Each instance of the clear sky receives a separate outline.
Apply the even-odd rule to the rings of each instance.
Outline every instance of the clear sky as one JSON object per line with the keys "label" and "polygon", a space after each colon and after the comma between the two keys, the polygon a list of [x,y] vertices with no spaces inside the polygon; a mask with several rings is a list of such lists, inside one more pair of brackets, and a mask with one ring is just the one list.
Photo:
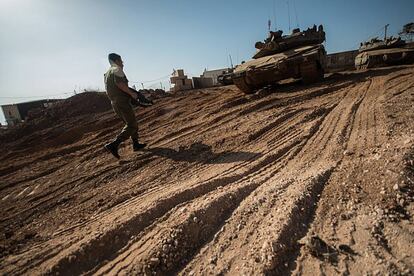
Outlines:
{"label": "clear sky", "polygon": [[[235,64],[248,60],[254,53],[254,43],[267,35],[267,20],[272,20],[272,27],[284,30],[285,34],[289,32],[289,14],[291,27],[306,28],[315,24],[323,24],[327,35],[326,48],[328,53],[356,49],[361,41],[376,35],[383,36],[383,25],[390,23],[389,34],[396,35],[403,25],[414,20],[414,0],[255,0],[208,0],[138,0],[134,1],[120,0],[0,0],[0,105],[44,98],[67,98],[74,90],[93,89],[103,89],[103,75],[108,66],[107,57],[108,52],[118,52],[124,59],[126,73],[130,81],[145,82],[146,87],[160,87],[160,80],[168,88],[168,76],[174,68],[183,68],[189,76],[199,76],[205,68],[215,69],[229,66],[229,53]],[[1,111],[0,122],[5,122]]]}

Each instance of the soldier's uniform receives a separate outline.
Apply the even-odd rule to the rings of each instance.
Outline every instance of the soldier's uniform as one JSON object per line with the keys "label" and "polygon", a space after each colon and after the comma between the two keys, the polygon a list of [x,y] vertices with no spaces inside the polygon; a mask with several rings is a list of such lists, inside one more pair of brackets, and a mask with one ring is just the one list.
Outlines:
{"label": "soldier's uniform", "polygon": [[128,85],[128,80],[125,75],[123,71],[120,67],[115,64],[111,64],[111,66],[104,76],[106,91],[109,98],[111,102],[112,107],[116,114],[124,121],[125,125],[121,132],[117,137],[117,140],[121,141],[125,141],[130,137],[134,140],[138,140],[138,128],[134,110],[131,104],[131,97],[117,87],[116,83],[123,82]]}

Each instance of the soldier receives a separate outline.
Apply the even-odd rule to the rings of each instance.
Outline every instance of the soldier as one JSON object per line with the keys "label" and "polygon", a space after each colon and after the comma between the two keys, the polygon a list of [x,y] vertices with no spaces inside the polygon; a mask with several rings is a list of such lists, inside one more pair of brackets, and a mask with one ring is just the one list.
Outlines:
{"label": "soldier", "polygon": [[138,143],[138,128],[134,110],[131,105],[131,99],[137,100],[137,94],[132,92],[128,86],[128,80],[125,75],[123,69],[123,62],[121,56],[114,53],[108,55],[109,62],[111,66],[105,74],[104,78],[107,95],[111,102],[114,111],[122,120],[125,124],[122,130],[113,142],[109,143],[104,146],[104,147],[119,160],[118,148],[121,143],[129,138],[132,138],[133,150],[137,151],[144,148],[147,145]]}

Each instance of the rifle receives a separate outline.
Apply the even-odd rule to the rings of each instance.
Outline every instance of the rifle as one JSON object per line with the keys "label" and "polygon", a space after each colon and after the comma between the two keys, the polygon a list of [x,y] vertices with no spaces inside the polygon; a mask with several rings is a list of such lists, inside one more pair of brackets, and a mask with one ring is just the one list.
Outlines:
{"label": "rifle", "polygon": [[139,106],[146,107],[151,106],[154,104],[152,100],[147,99],[142,93],[132,88],[129,88],[133,93],[137,94],[137,99],[132,99],[131,102],[134,106]]}

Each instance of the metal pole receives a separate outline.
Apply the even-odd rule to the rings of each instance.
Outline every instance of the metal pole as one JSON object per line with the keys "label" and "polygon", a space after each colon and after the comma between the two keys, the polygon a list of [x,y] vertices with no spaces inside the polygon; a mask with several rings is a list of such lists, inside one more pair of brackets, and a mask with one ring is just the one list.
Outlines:
{"label": "metal pole", "polygon": [[386,40],[387,36],[387,29],[389,25],[390,24],[386,24],[385,27],[384,42]]}

